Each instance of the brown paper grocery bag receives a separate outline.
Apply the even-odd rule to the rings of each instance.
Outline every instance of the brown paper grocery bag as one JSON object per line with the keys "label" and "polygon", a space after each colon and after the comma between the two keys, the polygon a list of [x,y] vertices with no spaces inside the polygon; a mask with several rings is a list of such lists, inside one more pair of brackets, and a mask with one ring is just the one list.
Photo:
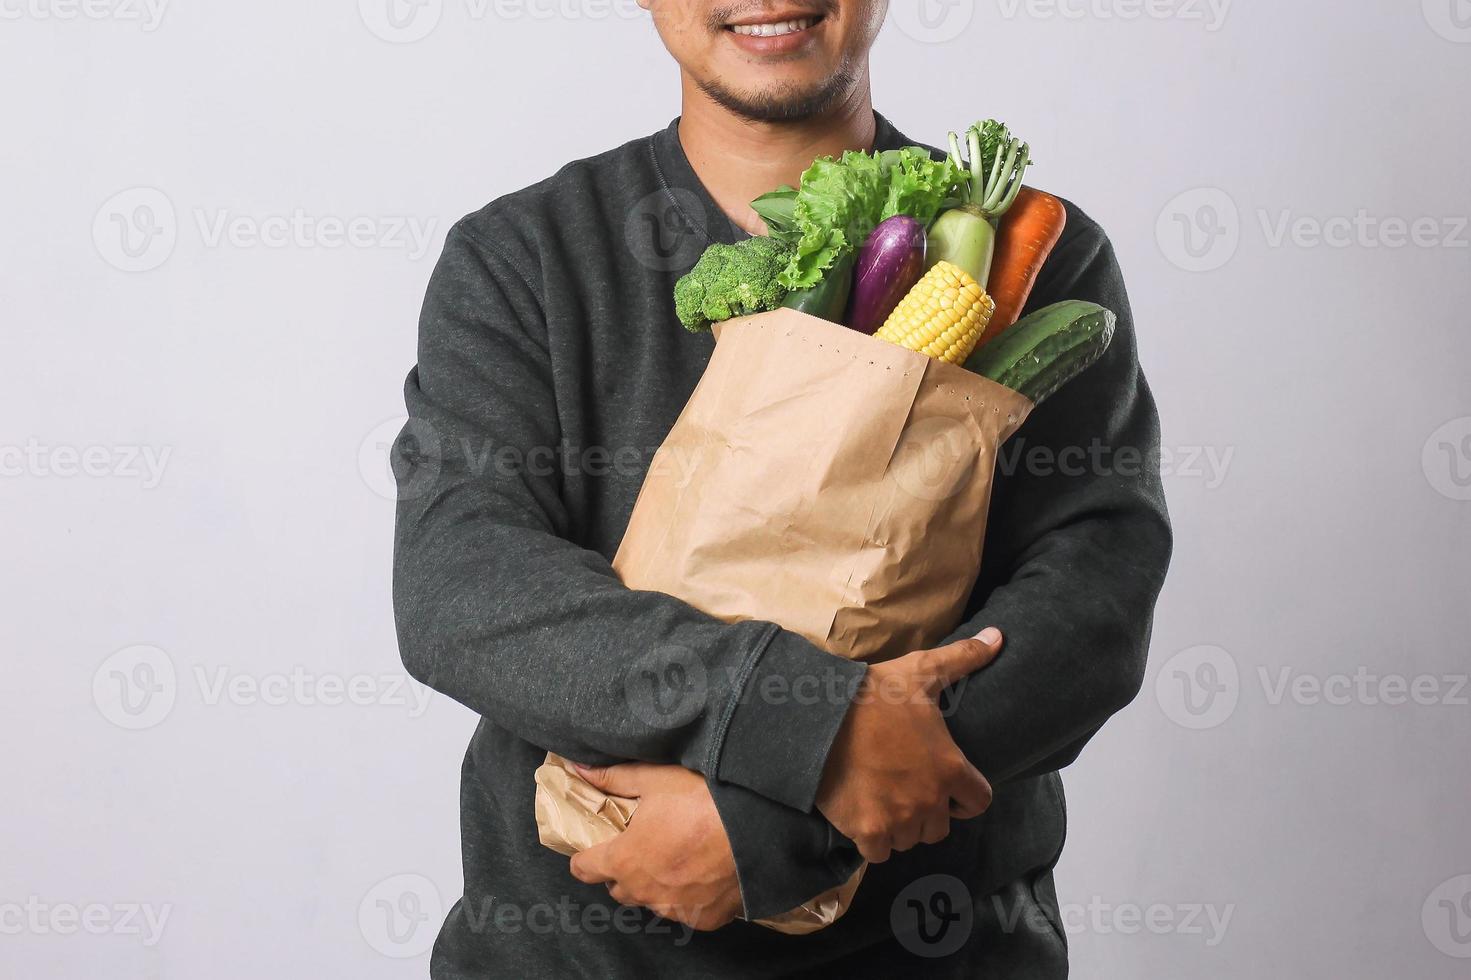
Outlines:
{"label": "brown paper grocery bag", "polygon": [[[1032,407],[1027,398],[978,375],[802,313],[783,309],[718,325],[717,344],[705,373],[650,466],[613,565],[628,588],[669,593],[722,620],[770,620],[839,656],[875,661],[930,647],[955,629],[978,572],[997,449],[1018,428]],[[560,758],[552,754],[538,771],[536,804],[541,843],[568,855],[620,834],[632,817],[637,801],[607,796],[586,783]],[[829,925],[845,911],[862,875],[862,868],[848,883],[763,924],[786,933],[805,934]]]}

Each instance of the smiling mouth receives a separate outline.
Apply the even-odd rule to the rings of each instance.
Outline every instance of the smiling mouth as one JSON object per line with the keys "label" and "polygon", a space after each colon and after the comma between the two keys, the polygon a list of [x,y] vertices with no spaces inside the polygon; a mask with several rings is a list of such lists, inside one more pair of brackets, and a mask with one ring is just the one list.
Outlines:
{"label": "smiling mouth", "polygon": [[823,20],[821,14],[779,22],[744,24],[725,24],[725,30],[741,36],[760,37],[778,37],[802,32],[811,29]]}

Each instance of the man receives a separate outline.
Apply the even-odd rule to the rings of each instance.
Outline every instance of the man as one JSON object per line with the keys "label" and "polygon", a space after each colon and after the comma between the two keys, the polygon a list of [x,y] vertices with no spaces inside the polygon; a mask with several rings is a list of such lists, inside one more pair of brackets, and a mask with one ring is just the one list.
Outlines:
{"label": "man", "polygon": [[[1155,409],[1139,368],[1120,270],[1101,229],[1075,207],[1030,306],[1070,298],[1097,301],[1120,314],[1110,353],[1031,416],[1001,461],[982,573],[952,643],[869,668],[838,659],[768,622],[721,623],[669,596],[625,590],[610,567],[649,460],[700,378],[714,341],[679,329],[670,295],[705,245],[765,230],[747,202],[798,177],[817,155],[911,144],[871,107],[867,54],[887,11],[885,0],[642,0],[682,73],[682,115],[666,129],[582,162],[465,218],[451,231],[423,308],[418,365],[405,384],[410,421],[394,452],[400,488],[394,593],[403,658],[412,674],[482,715],[462,768],[464,894],[445,922],[430,965],[434,977],[1066,976],[1066,949],[1050,875],[1065,836],[1059,771],[1140,686],[1151,615],[1172,546],[1158,475],[1145,465],[1159,443]],[[628,832],[569,861],[538,845],[532,774],[548,749],[590,766],[590,782],[641,802]],[[864,856],[873,861],[847,915],[824,931],[792,938],[744,921],[777,914],[847,879]],[[671,726],[632,705],[630,677],[674,673],[697,656],[706,682],[697,703]],[[817,680],[818,699],[763,698],[768,683]]]}

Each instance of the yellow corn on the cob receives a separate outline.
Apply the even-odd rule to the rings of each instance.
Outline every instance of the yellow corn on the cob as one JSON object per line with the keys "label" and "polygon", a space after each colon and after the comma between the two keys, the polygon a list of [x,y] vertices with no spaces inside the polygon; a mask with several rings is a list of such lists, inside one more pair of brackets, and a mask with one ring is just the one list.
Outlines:
{"label": "yellow corn on the cob", "polygon": [[898,304],[874,336],[952,364],[962,364],[972,352],[994,313],[995,302],[970,275],[950,262],[940,261],[923,276]]}

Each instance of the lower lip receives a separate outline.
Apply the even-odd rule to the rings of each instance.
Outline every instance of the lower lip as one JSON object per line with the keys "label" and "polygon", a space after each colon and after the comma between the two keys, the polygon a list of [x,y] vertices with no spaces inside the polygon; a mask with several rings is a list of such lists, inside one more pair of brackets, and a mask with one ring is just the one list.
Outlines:
{"label": "lower lip", "polygon": [[728,29],[724,32],[741,49],[751,54],[762,55],[782,54],[797,50],[813,39],[826,22],[825,19],[804,30],[776,36],[765,36],[738,34]]}

